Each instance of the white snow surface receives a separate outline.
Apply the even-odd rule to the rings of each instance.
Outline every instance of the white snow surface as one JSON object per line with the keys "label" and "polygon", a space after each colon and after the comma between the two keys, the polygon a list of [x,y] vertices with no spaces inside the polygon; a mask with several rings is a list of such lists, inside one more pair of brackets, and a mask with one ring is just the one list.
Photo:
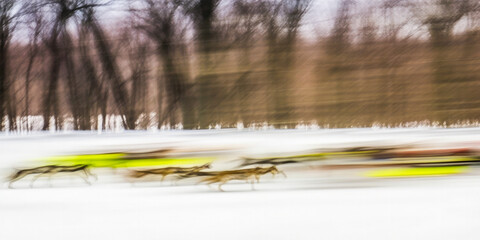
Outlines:
{"label": "white snow surface", "polygon": [[[41,181],[33,188],[9,189],[5,187],[0,188],[0,240],[33,239],[107,239],[118,240],[129,239],[272,239],[276,240],[299,239],[480,239],[480,175],[472,173],[442,178],[395,179],[375,180],[356,178],[330,178],[321,172],[314,172],[305,177],[292,177],[266,178],[252,190],[248,184],[236,183],[224,185],[225,192],[220,192],[203,185],[188,185],[172,186],[167,182],[160,184],[141,184],[134,186],[128,183],[101,181],[88,186],[75,179],[73,185],[64,184],[61,179],[52,183],[52,187]],[[480,129],[445,129],[420,128],[416,129],[360,129],[240,131],[236,130],[133,132],[126,132],[114,134],[76,133],[38,133],[27,135],[0,135],[0,168],[5,172],[26,162],[50,155],[126,150],[153,149],[163,147],[206,149],[231,149],[228,155],[239,155],[285,154],[320,149],[357,146],[382,146],[408,144],[427,147],[464,146],[476,147],[480,142]]]}

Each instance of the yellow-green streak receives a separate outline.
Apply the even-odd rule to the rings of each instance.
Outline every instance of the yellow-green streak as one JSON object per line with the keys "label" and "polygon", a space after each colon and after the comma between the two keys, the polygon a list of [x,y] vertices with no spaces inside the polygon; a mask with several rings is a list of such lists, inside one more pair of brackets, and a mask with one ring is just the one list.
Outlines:
{"label": "yellow-green streak", "polygon": [[150,159],[145,159],[127,160],[123,160],[118,162],[115,167],[125,168],[132,167],[147,167],[160,166],[183,165],[197,165],[209,163],[215,160],[211,157],[197,157],[195,158],[172,158]]}
{"label": "yellow-green streak", "polygon": [[114,154],[106,154],[84,155],[58,156],[50,157],[45,160],[46,164],[65,165],[88,164],[94,167],[115,167],[119,168],[130,167],[150,167],[159,166],[180,165],[184,165],[203,164],[211,162],[216,159],[212,157],[203,157],[181,158],[157,158],[135,159],[126,159],[122,158],[127,155],[119,152]]}
{"label": "yellow-green streak", "polygon": [[404,177],[425,176],[446,175],[457,174],[466,172],[470,168],[467,166],[450,166],[446,167],[429,167],[407,168],[400,168],[384,169],[371,171],[365,174],[370,177]]}

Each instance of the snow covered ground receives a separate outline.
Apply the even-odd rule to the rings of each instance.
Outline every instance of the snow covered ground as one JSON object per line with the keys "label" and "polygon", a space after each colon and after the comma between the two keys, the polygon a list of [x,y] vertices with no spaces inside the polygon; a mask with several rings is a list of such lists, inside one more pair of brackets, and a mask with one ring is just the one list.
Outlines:
{"label": "snow covered ground", "polygon": [[89,187],[68,188],[0,189],[0,239],[159,239],[479,239],[480,219],[480,177],[472,178],[444,179],[431,182],[412,182],[408,184],[376,187],[365,186],[334,188],[322,187],[310,188],[300,185],[298,189],[287,189],[279,190],[267,183],[259,184],[256,191],[250,191],[248,187],[226,188],[227,192],[209,191],[206,186],[159,187],[132,188],[121,185],[101,185]]}
{"label": "snow covered ground", "polygon": [[[311,171],[306,175],[286,173],[290,177],[265,177],[253,192],[248,184],[236,183],[224,185],[225,192],[220,192],[203,185],[138,184],[134,185],[101,179],[90,187],[78,180],[54,180],[51,187],[41,180],[34,188],[0,189],[0,239],[162,239],[387,239],[480,239],[480,175],[475,170],[466,174],[440,178],[388,179],[383,180],[354,177],[332,177],[321,172]],[[414,144],[421,146],[465,146],[476,147],[480,142],[480,129],[335,129],[331,130],[240,131],[232,130],[197,131],[133,132],[117,134],[73,133],[39,133],[28,135],[0,135],[0,170],[5,174],[14,167],[49,155],[125,150],[152,149],[162,147],[205,149],[217,149],[211,152],[234,159],[237,156],[260,156],[264,154],[282,154],[339,147]]]}

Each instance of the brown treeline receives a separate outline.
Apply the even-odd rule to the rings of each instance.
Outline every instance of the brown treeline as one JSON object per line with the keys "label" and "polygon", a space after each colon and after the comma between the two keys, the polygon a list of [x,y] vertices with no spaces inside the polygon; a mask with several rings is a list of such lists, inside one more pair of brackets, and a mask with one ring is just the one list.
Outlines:
{"label": "brown treeline", "polygon": [[[158,126],[182,124],[184,129],[208,128],[215,125],[234,126],[241,121],[245,127],[265,122],[277,128],[292,128],[301,123],[313,123],[327,127],[360,127],[375,124],[398,126],[405,123],[425,120],[447,125],[462,122],[478,122],[480,111],[480,2],[471,0],[436,0],[426,1],[388,0],[366,1],[338,0],[331,15],[314,8],[311,0],[136,0],[114,6],[124,9],[114,24],[104,19],[105,11],[116,2],[95,0],[47,0],[25,1],[3,0],[0,4],[0,127],[4,130],[33,129],[25,116],[43,116],[42,129],[62,129],[67,118],[75,131],[105,128],[106,115],[119,115],[124,129],[144,129],[153,122]],[[322,14],[324,19],[334,16],[330,21],[311,21]],[[319,29],[318,34],[306,31],[313,28]]]}

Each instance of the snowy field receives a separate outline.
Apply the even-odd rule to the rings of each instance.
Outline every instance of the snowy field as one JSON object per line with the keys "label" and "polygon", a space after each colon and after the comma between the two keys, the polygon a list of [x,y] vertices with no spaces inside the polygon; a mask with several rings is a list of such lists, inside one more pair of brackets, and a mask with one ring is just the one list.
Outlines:
{"label": "snowy field", "polygon": [[[51,182],[39,181],[35,188],[21,187],[16,189],[0,188],[0,239],[130,239],[362,239],[480,239],[480,171],[475,169],[466,174],[444,177],[397,179],[368,179],[357,176],[333,176],[324,172],[312,170],[305,174],[287,172],[288,178],[267,176],[252,190],[249,184],[235,183],[225,185],[223,193],[203,185],[183,185],[173,186],[169,183],[136,184],[114,181],[99,175],[99,180],[90,187],[77,179],[62,179]],[[127,150],[133,151],[169,147],[188,149],[208,150],[227,159],[234,159],[239,156],[262,156],[268,154],[293,154],[319,149],[359,146],[384,146],[413,144],[425,147],[466,146],[474,148],[480,145],[480,129],[361,129],[248,131],[226,130],[104,133],[37,133],[29,135],[0,135],[0,167],[3,178],[12,169],[51,155]]]}

